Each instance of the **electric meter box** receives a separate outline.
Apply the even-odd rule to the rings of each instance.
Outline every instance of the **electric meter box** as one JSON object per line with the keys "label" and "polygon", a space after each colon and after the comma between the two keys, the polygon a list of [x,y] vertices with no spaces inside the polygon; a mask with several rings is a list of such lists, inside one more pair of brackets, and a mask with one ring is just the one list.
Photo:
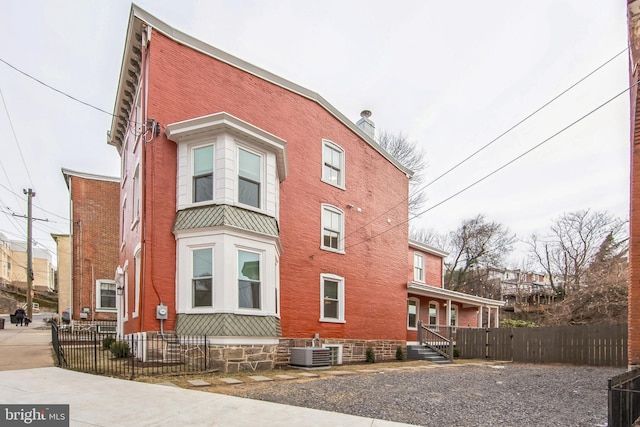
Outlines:
{"label": "electric meter box", "polygon": [[161,320],[167,320],[168,318],[168,307],[162,304],[161,304],[156,307],[156,319]]}

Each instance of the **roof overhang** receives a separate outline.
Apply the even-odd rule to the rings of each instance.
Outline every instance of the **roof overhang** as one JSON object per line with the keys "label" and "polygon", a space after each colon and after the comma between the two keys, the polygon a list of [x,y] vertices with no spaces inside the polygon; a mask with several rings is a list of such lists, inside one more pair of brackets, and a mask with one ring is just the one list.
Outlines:
{"label": "roof overhang", "polygon": [[225,132],[238,136],[268,151],[275,153],[279,180],[282,181],[288,176],[287,145],[286,141],[268,132],[225,112],[220,112],[213,114],[195,118],[167,125],[165,132],[168,139],[177,143],[186,143],[199,140],[208,139],[215,135]]}
{"label": "roof overhang", "polygon": [[131,108],[127,103],[129,96],[128,92],[135,96],[135,91],[131,93],[131,87],[137,87],[139,74],[143,41],[143,35],[152,28],[172,40],[230,65],[317,103],[384,157],[409,178],[415,173],[410,169],[404,166],[379,145],[375,140],[317,93],[310,90],[205,43],[170,26],[136,5],[132,3],[124,51],[110,136],[109,144],[114,145],[120,153],[126,134],[126,128]]}
{"label": "roof overhang", "polygon": [[427,285],[411,281],[407,283],[407,286],[409,293],[434,298],[450,300],[453,302],[458,302],[464,304],[476,306],[495,307],[497,308],[505,306],[506,302],[502,301],[485,298],[454,291]]}
{"label": "roof overhang", "polygon": [[449,253],[437,248],[415,240],[409,238],[409,247],[411,248],[420,250],[440,257],[445,258],[449,255]]}

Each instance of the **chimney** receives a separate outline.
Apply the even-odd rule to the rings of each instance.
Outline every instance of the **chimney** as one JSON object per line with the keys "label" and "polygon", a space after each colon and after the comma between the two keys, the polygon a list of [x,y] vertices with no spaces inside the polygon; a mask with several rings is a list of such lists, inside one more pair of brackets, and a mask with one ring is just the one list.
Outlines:
{"label": "chimney", "polygon": [[375,139],[375,126],[374,122],[370,118],[372,112],[368,110],[364,110],[360,113],[361,119],[355,124],[360,128],[373,139]]}

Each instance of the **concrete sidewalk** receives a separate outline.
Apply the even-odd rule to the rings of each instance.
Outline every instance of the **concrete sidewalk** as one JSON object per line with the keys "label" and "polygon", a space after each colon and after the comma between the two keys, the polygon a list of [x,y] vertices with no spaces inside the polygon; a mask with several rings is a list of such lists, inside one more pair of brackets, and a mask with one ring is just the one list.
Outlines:
{"label": "concrete sidewalk", "polygon": [[51,344],[51,332],[50,328],[42,329],[42,323],[38,324],[33,323],[28,327],[22,327],[11,324],[7,321],[4,329],[0,329],[0,371],[54,366]]}
{"label": "concrete sidewalk", "polygon": [[[0,404],[36,405],[69,404],[70,426],[174,426],[179,425],[229,427],[253,426],[376,427],[409,426],[403,424],[337,413],[241,398],[219,394],[137,382],[82,373],[54,367],[51,345],[51,329],[36,329],[37,322],[28,327],[20,327],[6,322],[5,329],[0,329]],[[0,426],[4,419],[0,413]]]}
{"label": "concrete sidewalk", "polygon": [[224,395],[110,378],[51,367],[0,372],[0,401],[4,404],[70,404],[70,426],[205,426],[230,427],[255,426],[372,427],[393,427],[410,425],[337,413],[284,405]]}

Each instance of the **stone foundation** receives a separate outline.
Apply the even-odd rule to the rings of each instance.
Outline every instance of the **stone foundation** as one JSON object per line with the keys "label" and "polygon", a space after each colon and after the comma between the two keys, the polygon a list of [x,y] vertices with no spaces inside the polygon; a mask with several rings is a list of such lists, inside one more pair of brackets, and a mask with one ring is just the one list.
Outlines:
{"label": "stone foundation", "polygon": [[395,360],[398,345],[406,354],[406,341],[394,340],[389,341],[375,340],[329,339],[321,339],[317,340],[309,339],[292,339],[282,338],[278,346],[275,367],[283,367],[289,364],[290,360],[290,349],[293,347],[310,347],[314,345],[319,346],[335,344],[342,345],[342,364],[366,362],[366,349],[370,347],[374,350],[376,361]]}

